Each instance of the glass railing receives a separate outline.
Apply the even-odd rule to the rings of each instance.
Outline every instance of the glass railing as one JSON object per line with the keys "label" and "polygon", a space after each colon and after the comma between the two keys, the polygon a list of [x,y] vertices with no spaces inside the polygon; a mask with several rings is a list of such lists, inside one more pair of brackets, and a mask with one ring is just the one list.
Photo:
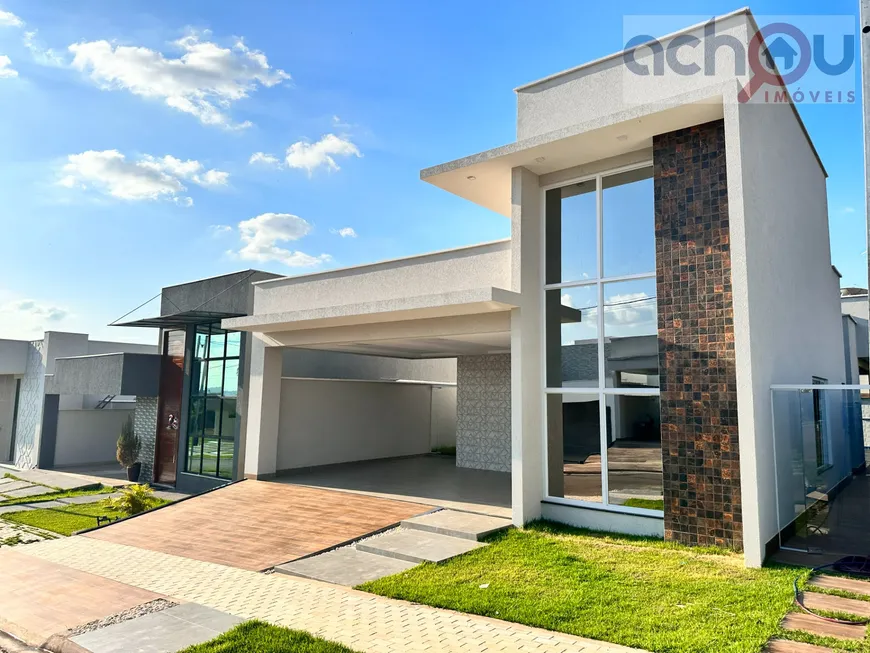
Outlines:
{"label": "glass railing", "polygon": [[780,546],[785,549],[822,552],[831,543],[825,539],[832,529],[831,509],[834,498],[851,481],[853,472],[864,462],[864,443],[861,412],[861,390],[856,386],[837,386],[817,384],[796,386],[771,386],[771,398],[773,425],[773,470],[776,481],[776,504]]}

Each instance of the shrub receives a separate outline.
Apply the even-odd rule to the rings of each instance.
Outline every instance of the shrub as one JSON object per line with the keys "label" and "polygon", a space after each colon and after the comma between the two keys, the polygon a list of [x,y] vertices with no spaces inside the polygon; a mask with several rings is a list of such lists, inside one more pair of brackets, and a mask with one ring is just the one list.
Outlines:
{"label": "shrub", "polygon": [[134,432],[132,416],[129,416],[122,426],[120,435],[117,442],[117,452],[116,456],[119,463],[126,468],[132,467],[138,460],[139,455],[141,448],[141,443],[140,439]]}
{"label": "shrub", "polygon": [[110,507],[129,516],[135,515],[154,507],[156,500],[153,495],[153,491],[148,485],[140,484],[136,484],[122,489],[122,495],[110,501]]}

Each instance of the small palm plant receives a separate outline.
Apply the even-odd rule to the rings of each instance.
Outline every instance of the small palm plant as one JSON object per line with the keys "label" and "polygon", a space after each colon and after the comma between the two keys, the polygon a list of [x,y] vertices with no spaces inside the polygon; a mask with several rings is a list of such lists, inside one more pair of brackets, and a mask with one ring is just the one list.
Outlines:
{"label": "small palm plant", "polygon": [[[129,416],[122,426],[121,433],[118,439],[116,456],[119,463],[128,470],[128,479],[134,481],[138,480],[139,455],[141,450],[141,441],[138,435],[135,434],[133,425],[132,416]],[[131,472],[135,470],[135,478],[131,478]]]}
{"label": "small palm plant", "polygon": [[121,496],[111,500],[110,505],[112,508],[121,512],[127,516],[132,516],[145,511],[153,507],[156,503],[153,491],[148,485],[140,484],[135,484],[123,489]]}

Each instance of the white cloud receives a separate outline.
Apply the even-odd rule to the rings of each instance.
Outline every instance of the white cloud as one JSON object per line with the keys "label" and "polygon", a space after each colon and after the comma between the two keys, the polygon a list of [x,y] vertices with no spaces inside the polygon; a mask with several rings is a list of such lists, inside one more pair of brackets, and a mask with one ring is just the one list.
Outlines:
{"label": "white cloud", "polygon": [[[71,315],[67,309],[54,305],[45,303],[32,299],[16,299],[0,304],[0,331],[6,338],[33,339],[41,338],[45,330],[55,329]],[[8,298],[11,294],[0,290],[0,295],[4,295]]]}
{"label": "white cloud", "polygon": [[37,30],[24,32],[23,41],[26,48],[30,51],[34,61],[42,65],[57,67],[64,67],[68,64],[63,55],[59,54],[51,48],[45,47],[42,43],[37,40]]}
{"label": "white cloud", "polygon": [[561,294],[561,305],[568,307],[573,307],[573,300],[572,296],[568,293]]}
{"label": "white cloud", "polygon": [[313,256],[300,251],[295,251],[279,247],[276,243],[299,240],[310,232],[312,228],[311,224],[299,217],[291,214],[266,213],[238,223],[238,229],[243,245],[239,251],[233,253],[242,259],[262,262],[279,261],[290,267],[310,267],[330,261],[332,257],[327,254]]}
{"label": "white cloud", "polygon": [[173,43],[183,54],[177,58],[167,58],[163,53],[143,47],[114,45],[105,40],[79,43],[68,46],[74,57],[72,66],[88,75],[93,82],[108,90],[123,89],[141,97],[162,99],[168,106],[197,117],[202,123],[230,128],[246,128],[250,123],[234,124],[226,111],[235,102],[246,97],[260,86],[271,87],[291,78],[285,71],[270,66],[264,53],[249,48],[239,39],[232,48],[224,48],[212,42],[200,40],[198,34],[191,34]]}
{"label": "white cloud", "polygon": [[25,23],[17,16],[10,12],[0,10],[0,27],[23,27]]}
{"label": "white cloud", "polygon": [[138,161],[128,160],[125,155],[116,150],[90,151],[68,156],[67,163],[61,168],[64,175],[58,183],[68,188],[92,188],[116,198],[135,201],[163,199],[169,199],[183,206],[192,206],[193,199],[182,194],[188,189],[183,182],[189,181],[208,188],[227,184],[228,173],[216,170],[205,170],[202,164],[195,160],[184,161],[168,155],[161,158],[145,155]]}
{"label": "white cloud", "polygon": [[330,229],[330,233],[338,235],[344,238],[350,237],[351,238],[356,238],[358,235],[352,227],[346,227],[338,229]]}
{"label": "white cloud", "polygon": [[232,232],[233,231],[233,227],[229,225],[210,225],[209,230],[212,236],[216,238],[221,237]]}
{"label": "white cloud", "polygon": [[262,152],[256,152],[249,158],[249,164],[260,164],[276,166],[280,167],[281,163],[279,159],[273,155]]}
{"label": "white cloud", "polygon": [[11,67],[11,61],[9,57],[4,55],[0,55],[0,79],[5,78],[13,78],[18,76],[18,72]]}
{"label": "white cloud", "polygon": [[323,136],[319,141],[312,143],[301,141],[292,144],[287,150],[285,160],[287,167],[307,170],[310,175],[317,167],[326,166],[328,169],[338,171],[340,168],[333,157],[362,156],[357,146],[349,140],[330,133]]}
{"label": "white cloud", "polygon": [[848,214],[855,213],[856,209],[851,206],[847,206],[842,209],[842,213]]}
{"label": "white cloud", "polygon": [[283,164],[274,154],[262,152],[253,153],[249,160],[249,164],[259,164],[281,168],[293,168],[306,170],[310,176],[314,170],[320,167],[325,167],[331,171],[341,170],[335,159],[339,157],[346,157],[350,156],[363,157],[356,145],[347,138],[330,133],[323,136],[318,142],[298,141],[287,148]]}

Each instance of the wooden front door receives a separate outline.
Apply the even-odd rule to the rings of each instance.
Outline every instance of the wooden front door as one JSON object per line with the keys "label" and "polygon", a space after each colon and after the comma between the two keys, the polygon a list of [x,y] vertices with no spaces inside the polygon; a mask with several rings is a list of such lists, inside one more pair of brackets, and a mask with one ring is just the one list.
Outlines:
{"label": "wooden front door", "polygon": [[163,359],[161,365],[160,393],[158,405],[158,418],[155,481],[159,483],[174,485],[177,477],[179,428],[182,421],[181,409],[184,379],[184,365],[185,333],[182,329],[164,333]]}

